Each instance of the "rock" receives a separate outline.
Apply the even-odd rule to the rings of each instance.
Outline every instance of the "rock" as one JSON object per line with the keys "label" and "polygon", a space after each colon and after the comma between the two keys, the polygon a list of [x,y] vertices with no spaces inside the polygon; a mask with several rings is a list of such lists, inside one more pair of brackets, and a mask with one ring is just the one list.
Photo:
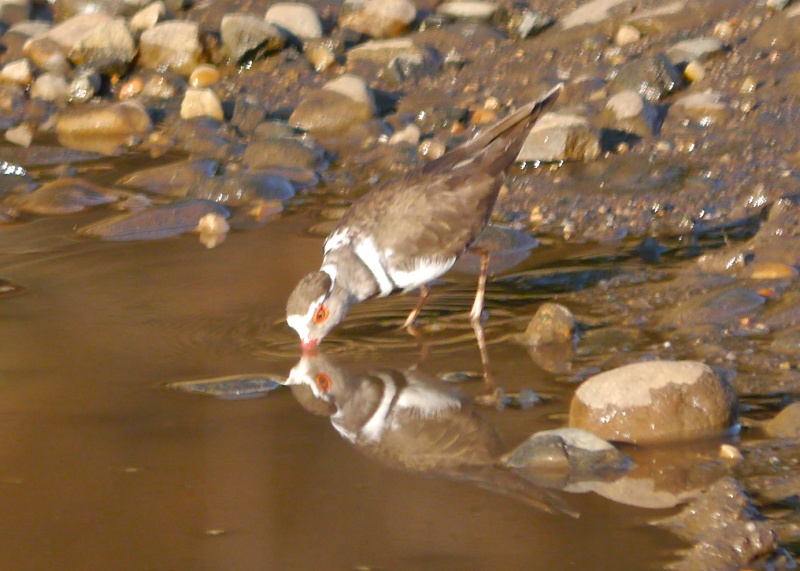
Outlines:
{"label": "rock", "polygon": [[583,116],[565,113],[550,112],[541,117],[531,130],[518,156],[516,161],[531,162],[555,162],[565,160],[581,160],[588,161],[597,158],[600,153],[600,146],[599,135],[595,129],[591,127],[587,119]]}
{"label": "rock", "polygon": [[67,54],[86,36],[92,34],[98,29],[113,21],[112,15],[102,12],[90,12],[76,15],[42,33],[32,37],[25,45],[24,50],[26,54],[37,50],[37,44],[52,42],[58,46],[63,55]]}
{"label": "rock", "polygon": [[686,81],[690,83],[694,83],[703,79],[706,74],[703,64],[696,60],[692,60],[687,63],[683,72],[683,76]]}
{"label": "rock", "polygon": [[599,121],[602,126],[634,134],[644,138],[658,133],[661,121],[660,113],[656,107],[645,101],[639,93],[632,90],[628,90],[616,94],[609,99]]}
{"label": "rock", "polygon": [[364,79],[360,77],[350,74],[345,74],[326,83],[322,88],[345,96],[355,103],[369,106],[374,114],[376,107],[374,97],[372,91]]}
{"label": "rock", "polygon": [[220,70],[216,66],[209,64],[202,64],[193,70],[189,78],[189,85],[192,87],[197,87],[199,88],[211,86],[219,82],[221,78]]}
{"label": "rock", "polygon": [[658,54],[654,56],[645,56],[627,63],[620,68],[608,84],[608,91],[613,94],[631,90],[638,92],[649,102],[657,102],[667,95],[683,86],[683,80],[681,74],[664,54]]}
{"label": "rock", "polygon": [[286,38],[279,28],[251,14],[233,13],[224,16],[221,23],[220,30],[223,45],[234,61],[239,64],[258,59],[263,55],[282,50],[286,43]]}
{"label": "rock", "polygon": [[414,3],[409,0],[345,0],[342,6],[339,18],[339,24],[341,28],[347,28],[375,38],[390,38],[406,33],[409,27],[415,20],[417,11]]}
{"label": "rock", "polygon": [[337,39],[331,38],[320,38],[306,41],[303,49],[304,53],[311,63],[317,72],[321,72],[333,65],[337,61],[337,57],[343,55],[344,51],[343,43]]}
{"label": "rock", "polygon": [[587,431],[571,428],[563,428],[535,433],[524,442],[501,458],[501,463],[507,467],[516,470],[530,470],[535,473],[544,470],[568,471],[572,474],[590,477],[603,472],[622,472],[631,465],[631,461],[610,444]]}
{"label": "rock", "polygon": [[243,155],[242,162],[246,167],[253,169],[260,169],[273,167],[316,168],[321,157],[321,152],[308,146],[296,139],[278,138],[274,139],[256,140],[248,145]]}
{"label": "rock", "polygon": [[101,87],[102,80],[98,72],[93,69],[85,69],[77,73],[69,86],[68,98],[71,103],[84,103],[92,99]]}
{"label": "rock", "polygon": [[197,117],[210,117],[218,121],[224,120],[224,115],[221,102],[214,90],[207,88],[190,87],[186,92],[180,108],[180,115],[182,119],[191,119]]}
{"label": "rock", "polygon": [[[765,430],[772,436],[777,438],[800,439],[800,402],[795,402],[784,408],[781,412],[764,425]],[[797,343],[798,336],[795,334],[795,343]]]}
{"label": "rock", "polygon": [[672,567],[684,571],[696,571],[714,569],[740,569],[756,558],[773,552],[777,547],[775,534],[766,523],[759,521],[760,517],[739,483],[732,478],[727,477],[719,480],[700,497],[678,514],[657,522],[659,526],[665,527],[679,536],[694,542],[693,548],[686,553],[683,560]]}
{"label": "rock", "polygon": [[286,200],[295,195],[294,185],[283,175],[270,169],[258,170],[252,170],[229,173],[212,179],[204,179],[199,186],[190,190],[188,195],[192,197],[203,198],[227,204],[236,205],[255,202],[273,202]]}
{"label": "rock", "polygon": [[641,32],[635,27],[629,24],[623,24],[618,29],[614,37],[614,43],[617,45],[622,46],[638,42],[641,38]]}
{"label": "rock", "polygon": [[265,15],[265,21],[278,27],[299,39],[304,40],[321,38],[323,33],[322,24],[316,10],[307,4],[296,2],[279,2],[270,6]]}
{"label": "rock", "polygon": [[32,143],[35,132],[35,127],[27,123],[22,123],[17,126],[7,130],[4,135],[5,140],[16,145],[24,147],[29,147]]}
{"label": "rock", "polygon": [[212,159],[200,159],[179,162],[141,170],[125,176],[117,180],[116,184],[153,194],[176,197],[186,197],[191,190],[202,185],[202,181],[214,177],[219,169],[219,163]]}
{"label": "rock", "polygon": [[555,343],[563,343],[572,341],[576,333],[576,321],[569,309],[562,305],[557,303],[546,302],[540,306],[527,328],[523,336],[524,342],[529,345],[537,345]]}
{"label": "rock", "polygon": [[443,3],[436,7],[435,12],[440,15],[457,20],[478,21],[487,21],[491,19],[499,9],[499,3],[490,1],[474,0],[457,0]]}
{"label": "rock", "polygon": [[409,38],[397,38],[399,39],[377,40],[368,42],[353,48],[347,52],[347,65],[349,69],[355,63],[361,61],[367,61],[375,64],[381,67],[387,67],[396,57],[424,57],[423,51],[415,45],[413,41]]}
{"label": "rock", "polygon": [[368,121],[374,117],[374,105],[368,101],[358,101],[333,89],[323,89],[312,92],[306,96],[295,109],[288,121],[289,125],[314,133],[329,134],[340,132],[350,127]]}
{"label": "rock", "polygon": [[20,59],[7,63],[0,71],[0,81],[14,83],[27,88],[33,80],[33,74],[30,63],[27,59]]}
{"label": "rock", "polygon": [[70,178],[64,178],[46,183],[30,193],[18,197],[14,202],[19,209],[25,212],[42,215],[59,215],[78,212],[93,206],[110,203],[117,200],[117,196],[110,193],[105,189],[80,179]]}
{"label": "rock", "polygon": [[125,19],[121,18],[117,18],[100,24],[84,35],[74,44],[68,55],[69,59],[77,66],[93,67],[103,74],[112,75],[121,75],[126,72],[137,53],[136,43]]}
{"label": "rock", "polygon": [[3,0],[0,4],[0,22],[8,25],[26,21],[29,19],[32,6],[30,0]]}
{"label": "rock", "polygon": [[764,297],[748,289],[740,287],[729,287],[717,291],[713,291],[666,309],[661,316],[661,323],[668,327],[685,328],[705,324],[730,325],[741,317],[751,315],[760,310],[766,301]]}
{"label": "rock", "polygon": [[31,98],[36,98],[50,102],[63,102],[67,100],[69,90],[69,86],[64,78],[60,75],[48,72],[37,77],[30,89],[29,93]]}
{"label": "rock", "polygon": [[141,9],[131,17],[129,24],[131,30],[135,35],[139,35],[143,32],[154,27],[166,17],[167,9],[164,3],[160,1],[154,1]]}
{"label": "rock", "polygon": [[138,63],[143,66],[161,71],[168,69],[174,72],[188,77],[191,73],[202,62],[203,50],[199,38],[199,27],[197,23],[186,21],[168,21],[157,24],[153,27],[142,32],[139,43],[140,47]]}
{"label": "rock", "polygon": [[569,426],[588,430],[607,440],[632,442],[641,444],[692,439],[724,431],[732,427],[737,420],[737,401],[735,393],[727,381],[718,377],[706,364],[692,361],[649,361],[625,366],[605,372],[590,378],[577,389],[570,406]]}
{"label": "rock", "polygon": [[630,0],[592,0],[583,4],[560,20],[560,25],[563,29],[567,29],[590,24],[595,24],[609,18],[609,12],[617,6],[632,1]]}
{"label": "rock", "polygon": [[282,386],[285,381],[284,377],[274,375],[245,374],[239,375],[169,383],[164,386],[168,389],[210,396],[221,399],[243,399],[261,397]]}
{"label": "rock", "polygon": [[785,263],[774,261],[765,261],[761,262],[755,262],[746,266],[742,272],[743,277],[760,280],[792,280],[798,276],[798,270],[793,266]]}
{"label": "rock", "polygon": [[421,133],[420,129],[416,124],[412,123],[407,125],[403,128],[396,131],[389,137],[388,144],[392,145],[409,144],[415,146],[419,144]]}
{"label": "rock", "polygon": [[516,5],[510,13],[504,27],[510,37],[514,39],[524,39],[531,38],[537,35],[554,24],[555,20],[547,14],[526,8],[516,9]]}
{"label": "rock", "polygon": [[694,60],[702,61],[710,56],[718,53],[722,51],[724,46],[721,40],[715,37],[701,37],[682,41],[672,45],[666,52],[671,62],[676,65]]}
{"label": "rock", "polygon": [[79,228],[78,233],[113,241],[146,240],[161,239],[189,232],[195,231],[200,220],[208,214],[213,213],[227,218],[230,212],[223,206],[211,201],[200,199],[192,199],[174,202],[168,205],[151,207],[138,212],[113,217]]}
{"label": "rock", "polygon": [[683,96],[675,102],[671,109],[670,117],[674,115],[677,118],[687,118],[702,125],[709,125],[715,123],[724,123],[730,118],[731,112],[730,108],[724,101],[723,96],[719,93],[711,90],[707,90],[699,93],[688,94]]}
{"label": "rock", "polygon": [[89,108],[82,108],[61,112],[56,119],[55,130],[62,145],[81,150],[90,150],[106,154],[116,154],[124,147],[133,146],[152,130],[152,123],[148,113],[140,103],[133,101],[124,101],[118,103],[104,104]]}
{"label": "rock", "polygon": [[54,41],[45,37],[34,41],[30,41],[25,44],[24,54],[34,65],[37,69],[63,76],[69,73],[71,66],[62,47]]}
{"label": "rock", "polygon": [[25,90],[19,85],[0,82],[0,128],[7,129],[17,124],[22,118],[24,114],[25,99]]}

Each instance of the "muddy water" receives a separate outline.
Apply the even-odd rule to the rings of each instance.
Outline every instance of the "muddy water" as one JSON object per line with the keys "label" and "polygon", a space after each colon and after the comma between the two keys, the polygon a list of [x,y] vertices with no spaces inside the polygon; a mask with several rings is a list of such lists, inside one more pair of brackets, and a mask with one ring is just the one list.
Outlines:
{"label": "muddy water", "polygon": [[[284,302],[297,278],[318,263],[321,240],[304,233],[311,221],[295,213],[255,231],[231,234],[223,246],[208,251],[192,236],[154,242],[106,243],[73,238],[72,229],[98,215],[44,219],[0,229],[0,267],[5,278],[25,289],[0,299],[0,556],[3,569],[27,571],[61,569],[101,570],[428,569],[657,569],[676,558],[677,540],[645,523],[659,513],[622,506],[590,494],[565,497],[580,519],[546,513],[466,483],[395,470],[363,455],[334,431],[328,419],[307,413],[285,388],[260,399],[228,401],[164,390],[164,383],[240,373],[287,374],[300,355],[282,318]],[[451,273],[434,301],[430,320],[454,324],[429,334],[427,350],[392,327],[415,301],[408,295],[364,304],[329,342],[330,355],[340,366],[366,369],[375,366],[405,369],[424,357],[426,368],[436,372],[480,370],[480,357],[460,318],[468,311],[473,277]],[[493,311],[488,334],[495,376],[508,391],[528,387],[552,398],[533,410],[480,411],[513,446],[532,432],[561,424],[572,388],[539,368],[522,348],[500,340],[548,294],[544,291],[509,300],[508,289],[494,283],[487,304]],[[521,267],[534,267],[571,254],[541,247]]]}

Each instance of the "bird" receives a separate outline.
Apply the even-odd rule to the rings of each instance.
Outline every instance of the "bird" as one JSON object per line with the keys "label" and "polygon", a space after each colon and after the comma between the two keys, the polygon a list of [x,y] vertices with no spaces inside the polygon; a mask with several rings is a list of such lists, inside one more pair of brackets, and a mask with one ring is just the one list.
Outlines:
{"label": "bird", "polygon": [[[532,126],[553,104],[563,89],[563,84],[558,84],[537,101],[528,103],[441,157],[413,170],[407,175],[368,192],[350,206],[324,243],[321,268],[302,278],[287,299],[287,324],[297,332],[304,350],[313,350],[346,315],[353,305],[371,298],[420,289],[419,301],[402,326],[411,329],[430,292],[429,283],[445,273],[470,246],[487,224],[503,182],[505,171],[516,159]],[[478,285],[470,316],[474,328],[481,320],[489,259],[489,252],[482,249]]]}
{"label": "bird", "polygon": [[284,382],[300,405],[313,414],[327,417],[339,435],[369,457],[393,469],[450,480],[466,482],[549,512],[575,515],[574,511],[559,498],[516,472],[501,465],[500,458],[507,450],[499,432],[465,400],[444,383],[415,366],[404,369],[383,368],[364,371],[352,371],[340,365],[319,351],[304,354]]}

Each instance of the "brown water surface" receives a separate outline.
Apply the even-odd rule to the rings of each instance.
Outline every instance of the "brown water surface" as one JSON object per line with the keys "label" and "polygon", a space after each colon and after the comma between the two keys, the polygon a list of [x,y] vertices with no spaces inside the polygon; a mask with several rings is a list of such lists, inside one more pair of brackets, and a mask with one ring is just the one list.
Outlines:
{"label": "brown water surface", "polygon": [[[328,419],[308,414],[285,388],[260,399],[228,401],[164,390],[164,383],[242,373],[274,373],[285,377],[300,356],[295,339],[282,321],[285,301],[296,280],[319,263],[321,239],[303,234],[310,221],[295,213],[255,231],[233,232],[222,246],[208,251],[193,235],[153,242],[107,243],[75,238],[72,229],[97,217],[93,214],[46,219],[0,228],[0,267],[2,277],[25,289],[0,298],[0,566],[4,570],[155,570],[376,569],[399,570],[529,569],[658,569],[676,557],[677,540],[645,523],[659,513],[625,507],[588,493],[564,498],[582,517],[548,514],[468,484],[393,470],[363,455],[333,430]],[[496,378],[508,391],[528,387],[554,398],[532,410],[481,411],[513,446],[535,431],[562,425],[572,389],[537,367],[522,347],[500,340],[546,297],[546,292],[513,295],[495,283],[489,293],[489,340]],[[408,368],[420,357],[415,341],[392,327],[416,300],[409,295],[364,303],[326,344],[341,366]],[[430,310],[453,327],[437,334],[425,366],[435,372],[479,370],[481,361],[465,319],[474,285],[471,276],[450,275]],[[528,268],[571,253],[541,248],[526,263]]]}

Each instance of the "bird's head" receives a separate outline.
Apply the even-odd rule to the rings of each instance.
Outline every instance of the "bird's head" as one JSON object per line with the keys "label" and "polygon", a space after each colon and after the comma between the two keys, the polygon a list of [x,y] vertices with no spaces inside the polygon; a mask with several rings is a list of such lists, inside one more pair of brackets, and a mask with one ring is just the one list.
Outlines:
{"label": "bird's head", "polygon": [[346,315],[352,302],[347,291],[336,285],[335,280],[329,273],[322,271],[316,271],[305,276],[297,285],[289,297],[287,303],[287,322],[299,335],[304,350],[313,350],[322,340]]}

